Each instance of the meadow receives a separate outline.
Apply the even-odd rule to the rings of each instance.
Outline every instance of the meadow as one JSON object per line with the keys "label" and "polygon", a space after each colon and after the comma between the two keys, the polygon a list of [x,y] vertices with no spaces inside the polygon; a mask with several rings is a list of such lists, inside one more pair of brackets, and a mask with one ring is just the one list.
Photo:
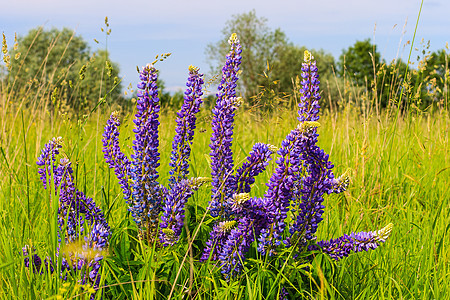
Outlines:
{"label": "meadow", "polygon": [[[198,261],[212,225],[206,208],[211,197],[210,188],[200,188],[188,202],[181,242],[165,249],[140,240],[114,172],[104,161],[102,149],[103,129],[114,107],[109,103],[103,103],[90,113],[79,117],[69,112],[46,109],[46,99],[39,99],[27,105],[5,93],[0,93],[0,192],[0,297],[6,299],[62,299],[95,297],[126,299],[187,299],[277,299],[283,287],[287,288],[291,296],[315,299],[450,299],[449,196],[450,163],[448,97],[445,92],[444,105],[433,105],[425,111],[396,108],[375,112],[372,101],[363,106],[350,100],[359,96],[350,92],[343,95],[339,109],[332,108],[321,110],[318,145],[329,154],[336,174],[348,173],[351,182],[345,193],[325,195],[325,212],[317,234],[319,239],[332,239],[351,232],[377,230],[390,223],[395,224],[388,240],[376,249],[353,254],[336,262],[319,253],[306,265],[277,268],[272,261],[259,257],[253,244],[242,273],[228,280],[224,279],[219,269],[211,262],[202,263]],[[26,267],[22,253],[24,245],[33,246],[41,257],[55,257],[57,199],[43,188],[37,170],[36,160],[45,144],[52,138],[63,137],[63,156],[72,160],[76,187],[93,199],[104,213],[112,232],[101,270],[100,293],[93,294],[92,287],[80,285],[77,277],[66,280],[50,272],[37,273]],[[232,151],[236,162],[243,162],[256,141],[277,146],[298,123],[296,106],[282,105],[273,112],[259,111],[245,105],[237,110]],[[191,154],[190,177],[211,176],[210,157],[211,109],[204,105],[199,114]],[[160,115],[160,181],[166,185],[169,179],[171,147],[175,131],[176,110],[163,106]],[[125,154],[131,154],[135,111],[122,110],[120,143]],[[264,196],[266,184],[276,166],[274,159],[256,181],[251,196]],[[403,102],[412,104],[413,99],[403,98]]]}

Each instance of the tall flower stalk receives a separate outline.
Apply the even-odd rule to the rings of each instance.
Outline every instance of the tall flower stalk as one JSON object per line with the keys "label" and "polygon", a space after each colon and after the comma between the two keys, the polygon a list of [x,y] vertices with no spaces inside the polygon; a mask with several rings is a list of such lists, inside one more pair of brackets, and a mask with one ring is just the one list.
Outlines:
{"label": "tall flower stalk", "polygon": [[[241,61],[242,48],[237,36],[234,32],[229,39],[230,51],[226,57],[226,61],[222,71],[222,78],[218,90],[216,103],[212,111],[212,134],[210,146],[212,187],[211,199],[209,206],[211,217],[216,218],[214,227],[206,244],[201,260],[212,259],[221,261],[224,273],[228,273],[233,268],[229,262],[240,264],[238,257],[243,256],[251,244],[255,235],[254,229],[264,227],[260,222],[265,222],[266,214],[262,212],[262,217],[259,216],[256,206],[261,205],[260,201],[241,201],[239,194],[251,192],[251,185],[255,182],[255,177],[265,170],[276,148],[270,145],[259,143],[255,145],[243,165],[234,170],[234,162],[231,148],[233,139],[234,121],[234,116],[237,108],[240,104],[241,99],[236,97],[236,90]],[[237,208],[246,202],[246,209]],[[251,214],[254,219],[246,215]],[[234,247],[239,244],[238,248]]]}
{"label": "tall flower stalk", "polygon": [[191,151],[191,144],[194,136],[194,132],[196,125],[197,114],[203,101],[201,97],[203,94],[202,87],[204,83],[202,74],[199,74],[199,69],[191,65],[189,68],[189,76],[186,84],[187,88],[184,94],[184,102],[180,110],[177,114],[177,121],[176,133],[172,145],[171,160],[169,164],[171,166],[169,184],[172,185],[186,177],[189,172],[189,159]]}
{"label": "tall flower stalk", "polygon": [[155,243],[158,239],[165,246],[172,245],[177,241],[181,233],[184,221],[184,208],[188,200],[201,185],[209,180],[205,178],[196,178],[188,179],[189,171],[189,160],[196,122],[196,116],[202,103],[203,74],[199,73],[199,69],[193,66],[189,66],[189,74],[184,95],[184,102],[177,114],[175,136],[172,145],[171,159],[169,165],[171,166],[169,184],[167,188],[158,182],[159,176],[158,168],[160,164],[159,143],[159,119],[160,107],[157,82],[158,73],[154,65],[150,64],[142,68],[138,88],[137,110],[134,120],[135,126],[134,130],[133,152],[130,159],[122,152],[119,143],[119,129],[120,123],[117,112],[113,112],[107,122],[103,136],[103,150],[105,159],[111,169],[113,168],[123,191],[124,197],[129,206],[129,210],[139,229],[141,237],[150,243]]}
{"label": "tall flower stalk", "polygon": [[234,165],[231,148],[233,137],[235,111],[240,104],[240,100],[236,96],[236,90],[238,77],[238,73],[240,69],[242,48],[236,34],[232,34],[229,40],[231,48],[230,53],[227,55],[225,64],[222,69],[222,77],[218,89],[216,104],[212,111],[213,116],[212,121],[212,134],[210,146],[211,165],[212,171],[212,198],[210,204],[210,212],[213,217],[225,218],[230,212],[227,208],[226,203],[227,199],[233,196],[233,191],[232,187],[234,184],[233,171]]}
{"label": "tall flower stalk", "polygon": [[[61,277],[66,280],[68,273],[77,274],[82,284],[90,283],[94,288],[98,288],[101,280],[100,263],[107,248],[110,234],[110,228],[101,211],[96,205],[92,198],[88,198],[80,191],[76,189],[71,162],[65,157],[61,158],[59,164],[56,166],[56,158],[62,147],[62,138],[54,138],[47,143],[38,158],[39,173],[45,189],[51,188],[51,192],[59,198],[58,213],[58,232],[59,241],[57,249],[57,259],[56,264],[61,263]],[[43,263],[41,258],[28,246],[24,246],[23,251],[26,267],[33,265],[33,270],[42,273],[47,270],[53,273],[56,267],[48,256]],[[54,181],[53,187],[49,183],[51,177]]]}
{"label": "tall flower stalk", "polygon": [[[212,199],[209,206],[212,217],[216,218],[216,224],[212,230],[201,260],[217,260],[227,278],[242,270],[246,253],[254,242],[261,255],[275,256],[282,248],[291,247],[297,253],[315,250],[320,250],[337,259],[362,250],[374,249],[387,238],[392,228],[392,223],[380,231],[353,233],[334,240],[316,242],[316,233],[325,208],[323,204],[325,194],[344,192],[350,180],[344,175],[336,178],[332,171],[334,165],[329,159],[329,155],[317,145],[318,137],[320,99],[319,78],[317,65],[309,51],[305,51],[304,61],[302,65],[301,97],[298,107],[298,126],[289,133],[278,148],[260,143],[256,143],[246,162],[235,171],[231,148],[233,137],[235,107],[233,105],[236,94],[237,78],[241,49],[238,38],[233,34],[230,39],[231,49],[222,72],[222,79],[213,113],[211,142],[212,180]],[[258,174],[264,171],[274,152],[278,154],[275,171],[267,184],[268,188],[263,198],[251,197],[251,186]]]}

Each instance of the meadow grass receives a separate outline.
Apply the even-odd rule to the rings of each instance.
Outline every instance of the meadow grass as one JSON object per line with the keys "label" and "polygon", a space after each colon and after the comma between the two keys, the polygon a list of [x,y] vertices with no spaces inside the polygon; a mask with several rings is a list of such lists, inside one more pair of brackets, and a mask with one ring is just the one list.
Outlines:
{"label": "meadow grass", "polygon": [[[324,113],[321,118],[319,145],[329,153],[337,174],[348,171],[351,178],[351,185],[345,193],[326,197],[324,220],[319,227],[318,239],[330,239],[352,231],[369,231],[391,222],[396,225],[388,241],[376,250],[352,255],[336,263],[319,256],[314,262],[317,276],[310,277],[310,286],[298,286],[299,278],[285,278],[282,273],[272,272],[262,259],[255,269],[246,269],[242,275],[228,282],[223,280],[219,271],[211,264],[199,264],[197,259],[208,232],[208,217],[202,224],[190,250],[185,243],[162,251],[150,248],[135,238],[136,229],[127,211],[127,207],[114,174],[104,162],[101,146],[103,128],[110,111],[105,104],[87,119],[85,124],[41,111],[24,109],[12,110],[3,115],[1,123],[2,129],[0,188],[0,212],[1,216],[0,237],[0,294],[2,298],[18,299],[51,297],[56,295],[72,297],[87,291],[75,286],[76,279],[65,283],[57,276],[47,274],[40,276],[25,268],[21,248],[26,244],[35,246],[41,257],[54,255],[56,225],[54,219],[56,198],[48,194],[41,184],[35,162],[43,145],[53,136],[62,136],[64,140],[64,154],[74,162],[74,172],[78,188],[94,199],[104,212],[113,232],[108,256],[104,263],[102,282],[105,297],[145,299],[166,298],[173,287],[172,297],[176,299],[188,295],[201,299],[224,297],[228,298],[267,299],[275,298],[280,284],[302,291],[304,297],[347,299],[445,299],[450,297],[450,289],[447,284],[450,280],[450,250],[448,246],[450,209],[449,198],[449,118],[445,110],[419,115],[407,114],[397,120],[390,118],[365,117],[355,112],[350,106],[338,113]],[[262,116],[253,114],[250,110],[240,109],[237,115],[233,152],[237,161],[244,160],[255,141],[278,145],[296,124],[296,111],[283,110],[275,114]],[[190,176],[210,176],[209,159],[210,113],[204,110],[200,116],[192,150]],[[171,141],[174,135],[175,111],[166,110],[161,113],[160,141],[161,165],[159,169],[163,184],[168,180]],[[203,187],[189,202],[188,224],[183,235],[184,240],[194,234],[210,198],[210,192]],[[125,153],[129,155],[132,136],[132,114],[127,114],[123,123],[121,140]],[[263,195],[267,181],[274,168],[272,163],[267,171],[258,178],[254,191],[256,197]],[[177,282],[172,284],[179,270]]]}
{"label": "meadow grass", "polygon": [[[334,238],[353,231],[372,231],[394,222],[394,228],[388,240],[374,251],[354,254],[337,262],[317,253],[311,264],[276,267],[258,253],[253,245],[240,275],[227,282],[213,262],[197,262],[213,224],[206,210],[212,192],[203,187],[189,200],[181,242],[172,247],[158,249],[137,238],[137,228],[131,217],[114,173],[106,164],[101,150],[103,129],[114,106],[105,102],[86,116],[73,116],[71,111],[46,110],[49,99],[39,97],[55,87],[38,81],[38,92],[32,100],[25,94],[6,93],[5,85],[0,89],[0,299],[89,298],[92,288],[78,285],[79,278],[62,279],[55,273],[37,274],[25,266],[22,250],[23,245],[33,246],[40,257],[50,257],[56,262],[58,198],[43,188],[37,170],[36,161],[43,146],[53,137],[60,136],[64,139],[63,155],[72,161],[77,188],[93,199],[102,210],[112,230],[108,253],[102,263],[101,293],[96,293],[96,298],[137,299],[277,299],[282,286],[298,297],[318,299],[450,299],[450,249],[448,244],[450,223],[449,182],[449,137],[448,92],[445,93],[445,104],[425,111],[399,110],[394,104],[386,110],[377,109],[360,88],[345,88],[338,110],[332,105],[320,115],[319,146],[329,153],[337,175],[347,172],[352,181],[345,193],[326,195],[324,219],[318,227],[318,240]],[[277,107],[269,114],[245,106],[237,111],[233,148],[236,165],[240,165],[256,142],[268,143],[277,146],[297,124],[297,110],[291,105]],[[210,159],[211,111],[205,107],[200,113],[191,153],[190,176],[211,176]],[[171,109],[163,109],[160,118],[160,143],[161,163],[159,170],[161,183],[168,184],[171,146],[174,135],[176,112]],[[133,137],[133,112],[122,111],[121,140],[122,150],[129,156]],[[263,196],[269,179],[275,168],[273,160],[266,171],[257,177],[251,196]],[[414,103],[412,97],[403,99],[403,103]],[[391,86],[392,91],[400,86]]]}

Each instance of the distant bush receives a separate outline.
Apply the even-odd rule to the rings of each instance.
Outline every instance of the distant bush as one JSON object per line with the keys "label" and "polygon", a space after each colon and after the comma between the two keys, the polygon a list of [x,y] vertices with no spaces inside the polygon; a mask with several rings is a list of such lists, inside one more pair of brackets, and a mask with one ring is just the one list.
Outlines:
{"label": "distant bush", "polygon": [[7,80],[6,93],[28,106],[38,103],[52,109],[75,112],[84,112],[89,111],[104,97],[113,102],[121,101],[121,85],[118,78],[119,70],[118,64],[110,62],[108,50],[101,50],[91,53],[86,41],[68,28],[45,30],[40,27],[31,30],[23,37],[18,37],[14,46],[10,52],[11,59],[7,71],[2,77]]}

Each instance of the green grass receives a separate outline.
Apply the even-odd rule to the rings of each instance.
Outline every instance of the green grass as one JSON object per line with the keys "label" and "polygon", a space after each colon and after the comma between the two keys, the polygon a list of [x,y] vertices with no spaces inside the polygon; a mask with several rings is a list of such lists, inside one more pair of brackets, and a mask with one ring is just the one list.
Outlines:
{"label": "green grass", "polygon": [[[390,238],[376,250],[352,255],[336,263],[319,256],[313,261],[313,275],[308,280],[300,267],[294,276],[287,277],[262,259],[255,261],[249,258],[246,271],[241,276],[229,282],[224,281],[219,270],[210,263],[198,263],[198,255],[207,236],[210,219],[206,217],[196,235],[196,230],[210,196],[208,188],[201,188],[189,203],[188,224],[183,234],[184,242],[172,248],[154,249],[136,239],[136,229],[129,215],[116,178],[104,161],[101,150],[101,137],[109,112],[105,105],[91,115],[84,126],[60,116],[51,116],[40,110],[12,109],[1,118],[2,134],[0,158],[0,297],[10,299],[49,298],[57,295],[71,297],[81,294],[87,296],[86,291],[75,286],[76,278],[65,283],[57,275],[35,274],[24,266],[21,248],[26,244],[35,246],[40,257],[55,256],[55,197],[48,194],[40,182],[35,161],[45,143],[53,136],[64,136],[64,153],[73,163],[78,188],[94,199],[104,212],[113,231],[109,254],[103,265],[104,294],[106,298],[164,299],[173,291],[172,298],[177,299],[188,294],[199,299],[223,298],[228,299],[274,299],[281,285],[313,298],[360,299],[450,299],[450,250],[448,246],[450,210],[449,197],[449,117],[445,110],[418,115],[407,114],[395,123],[394,118],[362,117],[350,108],[336,114],[326,114],[321,117],[319,145],[329,153],[337,175],[348,170],[352,183],[344,194],[326,196],[324,219],[318,230],[318,239],[334,238],[350,232],[376,230],[392,222],[395,226]],[[277,114],[262,117],[240,108],[237,118],[233,148],[236,162],[242,161],[256,141],[278,145],[296,124],[295,111],[282,110]],[[210,176],[208,160],[210,131],[208,111],[204,111],[200,117],[193,147],[191,176]],[[163,111],[161,118],[160,144],[161,160],[161,181],[166,184],[168,177],[168,164],[175,123],[175,112]],[[129,155],[132,137],[132,115],[126,115],[121,130],[122,146]],[[252,193],[256,196],[263,195],[267,181],[273,169],[272,164],[266,173],[261,174]],[[187,233],[194,238],[192,250],[188,250]]]}
{"label": "green grass", "polygon": [[[7,95],[4,81],[0,87],[0,299],[52,299],[89,298],[90,287],[77,285],[79,278],[62,279],[55,273],[36,274],[26,267],[21,252],[24,245],[34,246],[38,255],[56,260],[58,199],[43,188],[37,170],[36,160],[42,148],[52,137],[62,136],[64,140],[63,155],[72,161],[77,188],[93,199],[105,214],[112,231],[108,253],[102,264],[102,293],[97,293],[96,298],[113,299],[276,299],[282,286],[295,298],[334,299],[450,299],[450,250],[448,242],[450,238],[450,179],[448,92],[448,78],[444,78],[445,84],[444,99],[424,112],[414,108],[417,101],[414,89],[406,94],[393,94],[385,111],[373,104],[381,102],[363,88],[354,86],[344,79],[341,99],[322,112],[319,131],[319,146],[329,153],[336,175],[347,172],[351,179],[350,187],[344,193],[325,196],[325,212],[318,230],[318,239],[335,238],[354,231],[373,231],[393,222],[394,228],[388,240],[374,251],[354,254],[336,263],[320,253],[307,263],[303,260],[292,260],[289,251],[280,253],[285,260],[272,260],[260,256],[254,245],[250,250],[241,275],[227,282],[213,262],[199,263],[198,259],[211,229],[212,221],[205,209],[211,196],[209,188],[203,187],[189,200],[186,210],[186,222],[180,243],[175,246],[163,249],[148,245],[137,238],[137,228],[129,214],[114,172],[104,162],[101,142],[103,130],[113,105],[103,104],[86,116],[75,116],[71,111],[45,110],[49,100],[42,96],[55,88],[51,82],[35,83],[36,92],[30,100],[30,85]],[[278,145],[297,124],[296,111],[280,104],[272,113],[265,114],[244,106],[237,112],[233,148],[235,165],[240,165],[256,141]],[[210,176],[209,155],[211,111],[204,108],[199,117],[191,157],[190,176]],[[161,164],[159,171],[161,184],[167,184],[172,140],[175,133],[175,111],[166,109],[161,112],[160,141]],[[126,155],[130,156],[133,137],[133,113],[122,114],[121,146]],[[273,160],[265,173],[260,174],[250,196],[263,196],[266,190],[265,185],[275,168]],[[402,101],[408,104],[408,110],[402,111],[397,104]],[[397,92],[400,87],[393,85],[390,89]],[[288,101],[295,101],[299,95],[294,95]]]}

